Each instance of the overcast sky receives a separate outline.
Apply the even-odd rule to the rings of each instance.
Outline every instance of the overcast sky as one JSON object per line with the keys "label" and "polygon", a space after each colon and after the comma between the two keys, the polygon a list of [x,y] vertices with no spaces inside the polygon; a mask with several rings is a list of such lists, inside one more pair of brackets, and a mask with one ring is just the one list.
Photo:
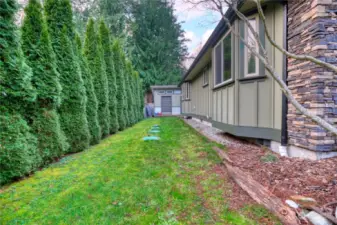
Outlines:
{"label": "overcast sky", "polygon": [[189,53],[195,56],[202,46],[207,40],[213,31],[219,20],[221,16],[217,12],[207,9],[201,6],[197,7],[189,3],[184,0],[175,0],[175,4],[174,6],[177,17],[180,22],[185,21],[182,25],[185,32],[185,37],[191,40],[187,45]]}

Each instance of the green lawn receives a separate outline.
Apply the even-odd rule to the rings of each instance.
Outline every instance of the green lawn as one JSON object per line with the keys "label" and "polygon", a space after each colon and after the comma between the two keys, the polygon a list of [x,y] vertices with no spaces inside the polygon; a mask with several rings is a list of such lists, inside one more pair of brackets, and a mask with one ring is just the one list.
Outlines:
{"label": "green lawn", "polygon": [[[157,118],[142,121],[133,127],[108,138],[84,152],[66,157],[45,169],[26,179],[12,184],[0,190],[0,224],[110,224],[237,224],[258,224],[245,216],[249,215],[257,221],[275,221],[263,208],[257,206],[248,206],[238,212],[230,211],[224,195],[230,195],[230,186],[219,177],[212,169],[220,161],[212,149],[214,143],[210,143],[177,118]],[[153,124],[159,124],[162,130],[160,134],[161,140],[156,142],[145,142],[141,140]]]}

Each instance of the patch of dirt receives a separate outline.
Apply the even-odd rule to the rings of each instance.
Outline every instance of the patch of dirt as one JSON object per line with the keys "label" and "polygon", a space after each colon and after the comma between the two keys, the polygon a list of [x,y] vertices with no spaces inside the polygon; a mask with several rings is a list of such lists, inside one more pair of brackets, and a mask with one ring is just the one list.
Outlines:
{"label": "patch of dirt", "polygon": [[253,177],[257,181],[267,188],[277,196],[283,200],[287,199],[292,195],[302,195],[316,199],[319,205],[323,205],[332,201],[336,201],[337,197],[337,157],[333,158],[313,161],[306,159],[281,157],[280,155],[274,153],[270,150],[263,147],[224,133],[220,130],[203,124],[194,120],[185,120],[185,122],[211,140],[226,146],[230,159],[242,170]]}
{"label": "patch of dirt", "polygon": [[[337,197],[337,158],[333,158],[315,161],[304,159],[283,157],[273,153],[269,150],[257,145],[249,143],[226,134],[218,134],[218,136],[230,140],[231,144],[228,145],[228,154],[230,158],[235,164],[245,172],[249,174],[257,181],[267,188],[277,196],[284,200],[288,199],[292,195],[300,195],[315,198],[320,206],[329,202],[336,201]],[[272,155],[276,160],[273,162],[263,162],[261,158]]]}

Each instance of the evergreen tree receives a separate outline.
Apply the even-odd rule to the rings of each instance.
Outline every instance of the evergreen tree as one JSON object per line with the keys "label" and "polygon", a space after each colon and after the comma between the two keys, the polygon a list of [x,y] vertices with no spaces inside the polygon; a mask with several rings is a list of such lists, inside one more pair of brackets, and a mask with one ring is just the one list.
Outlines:
{"label": "evergreen tree", "polygon": [[133,74],[132,72],[133,70],[131,62],[128,59],[126,62],[126,71],[127,71],[126,75],[126,79],[128,88],[127,87],[128,95],[128,112],[130,120],[130,125],[132,125],[136,123],[135,111],[134,109],[135,101],[134,97],[135,97],[133,81]]}
{"label": "evergreen tree", "polygon": [[128,109],[129,107],[129,90],[128,92],[129,86],[128,81],[126,75],[127,77],[126,59],[124,52],[121,49],[120,54],[121,64],[121,80],[123,81],[124,85],[124,87],[123,94],[125,98],[123,108],[123,113],[125,116],[125,121],[126,127],[130,126],[130,117]]}
{"label": "evergreen tree", "polygon": [[109,133],[109,120],[110,118],[108,92],[108,82],[106,72],[106,66],[104,60],[103,53],[103,49],[101,43],[97,34],[95,30],[95,26],[94,19],[90,18],[87,25],[86,34],[84,53],[87,59],[90,71],[93,77],[93,81],[98,102],[98,116],[101,129],[102,136],[107,136]]}
{"label": "evergreen tree", "polygon": [[135,99],[136,103],[135,108],[135,115],[137,119],[137,122],[141,120],[142,118],[142,114],[143,114],[141,110],[140,111],[141,103],[141,97],[140,99],[141,92],[140,88],[141,88],[139,84],[140,83],[139,78],[138,72],[137,71],[133,71],[134,78],[135,82],[134,81],[135,89]]}
{"label": "evergreen tree", "polygon": [[138,95],[140,104],[139,102],[139,108],[140,120],[144,118],[144,96],[143,85],[142,81],[139,76],[138,80],[137,78],[138,90],[139,94]]}
{"label": "evergreen tree", "polygon": [[30,113],[29,117],[32,122],[32,129],[38,140],[38,149],[43,160],[43,162],[47,162],[59,157],[66,151],[68,146],[64,134],[61,129],[60,124],[59,117],[55,109],[60,106],[61,98],[60,100],[61,87],[59,81],[59,74],[56,69],[56,61],[49,36],[47,28],[42,12],[42,8],[38,0],[30,0],[29,3],[25,9],[25,17],[22,29],[22,47],[27,60],[27,64],[32,68],[33,72],[32,82],[37,91],[37,100],[29,112]]}
{"label": "evergreen tree", "polygon": [[86,107],[87,117],[89,128],[89,129],[91,136],[90,143],[92,144],[98,144],[101,138],[101,131],[98,119],[98,104],[92,79],[92,76],[88,66],[88,64],[82,52],[82,42],[78,34],[75,36],[76,44],[76,52],[78,56],[79,61],[82,73],[82,77],[86,91],[87,101]]}
{"label": "evergreen tree", "polygon": [[183,68],[180,63],[187,54],[187,50],[184,44],[184,33],[173,12],[173,4],[169,1],[140,0],[142,1],[134,1],[131,8],[132,24],[130,27],[132,28],[132,42],[134,46],[134,50],[132,56],[137,56],[131,58],[134,65],[144,82],[144,87],[147,91],[152,84],[176,84],[180,81]]}
{"label": "evergreen tree", "polygon": [[81,72],[77,58],[74,53],[74,47],[72,41],[74,36],[71,5],[69,0],[45,0],[45,8],[47,23],[52,40],[52,44],[56,57],[57,66],[60,74],[60,82],[63,88],[61,93],[62,103],[58,111],[60,116],[61,126],[67,137],[70,147],[69,152],[76,152],[81,151],[88,147],[90,136],[86,114],[86,93],[81,75]]}
{"label": "evergreen tree", "polygon": [[106,73],[108,81],[109,100],[110,122],[110,133],[114,133],[118,131],[119,127],[118,123],[117,106],[117,100],[116,96],[117,92],[116,81],[116,74],[113,62],[113,56],[111,38],[109,29],[107,27],[103,21],[101,21],[99,26],[100,38],[101,43],[103,48],[104,58],[104,59],[106,66]]}
{"label": "evergreen tree", "polygon": [[0,184],[3,184],[13,179],[29,173],[35,169],[40,164],[40,160],[36,147],[36,138],[30,133],[30,129],[23,117],[25,111],[28,105],[35,101],[36,93],[31,84],[31,80],[32,72],[25,62],[19,40],[17,27],[14,22],[17,5],[15,0],[5,0],[0,2],[0,24],[1,28],[0,37],[0,75],[1,79],[0,86],[0,175]]}
{"label": "evergreen tree", "polygon": [[123,130],[125,129],[127,124],[126,121],[126,115],[124,109],[126,105],[126,94],[125,87],[124,74],[122,62],[122,56],[121,51],[122,51],[120,43],[118,40],[114,40],[112,48],[114,56],[114,65],[116,76],[116,81],[117,91],[116,95],[117,101],[117,110],[118,118],[119,130]]}

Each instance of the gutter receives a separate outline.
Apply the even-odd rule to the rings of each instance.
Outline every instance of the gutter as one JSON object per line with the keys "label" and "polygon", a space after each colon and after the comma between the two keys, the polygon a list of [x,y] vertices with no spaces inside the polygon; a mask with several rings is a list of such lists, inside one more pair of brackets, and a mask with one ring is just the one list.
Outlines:
{"label": "gutter", "polygon": [[[288,112],[288,102],[287,98],[283,93],[282,95],[282,112],[281,133],[281,145],[279,150],[281,155],[288,156],[287,152],[288,138],[287,116]],[[284,4],[284,8],[283,15],[284,23],[283,36],[284,34],[283,46],[287,51],[288,49],[288,15],[287,17],[288,11],[288,4],[286,1]],[[287,80],[288,76],[288,72],[287,67],[288,69],[288,63],[286,55],[283,55],[283,80],[288,86]]]}

